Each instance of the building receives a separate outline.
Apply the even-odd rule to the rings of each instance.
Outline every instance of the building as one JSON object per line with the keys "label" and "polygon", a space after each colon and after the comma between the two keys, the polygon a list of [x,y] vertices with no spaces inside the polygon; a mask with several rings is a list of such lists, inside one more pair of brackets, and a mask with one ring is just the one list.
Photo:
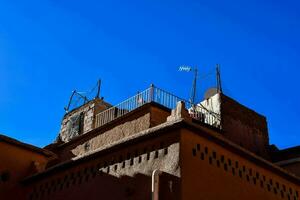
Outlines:
{"label": "building", "polygon": [[28,200],[47,199],[55,200],[60,199],[167,199],[204,200],[229,199],[274,199],[299,200],[300,182],[300,148],[296,147],[279,151],[274,145],[270,145],[266,118],[216,90],[208,92],[204,100],[196,105],[191,105],[182,99],[152,85],[147,89],[115,106],[110,105],[102,99],[96,98],[65,114],[62,121],[60,132],[55,142],[50,144],[42,149],[25,144],[4,136],[0,136],[0,195],[1,199],[24,199]]}

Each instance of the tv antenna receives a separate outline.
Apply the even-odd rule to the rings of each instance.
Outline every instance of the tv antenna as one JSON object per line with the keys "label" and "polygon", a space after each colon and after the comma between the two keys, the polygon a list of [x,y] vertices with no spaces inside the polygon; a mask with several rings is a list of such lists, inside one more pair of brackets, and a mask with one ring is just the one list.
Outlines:
{"label": "tv antenna", "polygon": [[220,69],[220,65],[218,64],[216,64],[216,74],[217,88],[218,93],[223,93],[221,79]]}
{"label": "tv antenna", "polygon": [[95,98],[99,98],[100,96],[101,83],[101,79],[100,78],[97,82],[97,92]]}
{"label": "tv antenna", "polygon": [[[100,97],[101,81],[101,79],[100,78],[97,82],[97,83],[93,89],[92,87],[92,90],[85,92],[81,92],[75,91],[77,90],[72,91],[72,93],[69,99],[68,105],[65,107],[64,108],[65,112],[68,113],[69,111],[81,106],[82,105],[86,104],[88,102],[92,99],[95,99]],[[93,98],[93,96],[90,97],[94,92],[96,89],[96,94]]]}
{"label": "tv antenna", "polygon": [[192,85],[190,98],[189,101],[192,107],[194,107],[195,103],[196,94],[197,84],[198,72],[198,68],[196,67],[193,68],[189,66],[180,66],[179,69],[179,71],[192,72],[194,73],[194,77]]}

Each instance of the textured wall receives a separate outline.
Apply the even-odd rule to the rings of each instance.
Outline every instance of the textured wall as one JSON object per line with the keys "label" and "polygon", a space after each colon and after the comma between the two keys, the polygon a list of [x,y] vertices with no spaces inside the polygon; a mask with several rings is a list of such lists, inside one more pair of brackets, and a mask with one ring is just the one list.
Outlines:
{"label": "textured wall", "polygon": [[169,178],[163,179],[161,187],[166,189],[160,192],[160,196],[171,197],[167,199],[178,199],[179,196],[178,191],[179,183],[178,176],[180,176],[179,153],[178,133],[174,132],[172,133],[153,137],[132,143],[122,144],[116,149],[97,153],[92,155],[92,157],[76,164],[74,166],[64,167],[26,184],[26,199],[49,199],[53,200],[64,199],[83,199],[87,198],[92,200],[95,199],[117,200],[124,199],[151,199],[151,176],[154,169],[159,169],[170,174]]}
{"label": "textured wall", "polygon": [[265,158],[269,158],[267,150],[269,142],[267,125],[266,118],[260,115],[223,94],[218,93],[200,103],[209,110],[221,115],[221,127],[223,131],[225,137],[226,137],[237,144],[244,147],[253,152]]}
{"label": "textured wall", "polygon": [[83,154],[103,146],[127,137],[137,133],[141,131],[165,122],[167,117],[170,115],[170,110],[153,103],[149,103],[144,105],[133,111],[127,114],[122,117],[118,118],[107,124],[92,131],[88,132],[81,136],[77,137],[77,138],[66,143],[62,146],[57,148],[57,147],[50,149],[55,152],[59,155],[61,161],[67,160],[75,156]]}
{"label": "textured wall", "polygon": [[[92,102],[89,103],[65,115],[62,121],[60,134],[60,138],[63,142],[67,142],[71,140],[72,138],[84,133],[87,131],[92,129],[93,127],[94,107],[96,105]],[[79,127],[80,120],[82,120],[81,122],[81,126],[83,127]],[[74,123],[76,123],[76,127],[72,127]],[[80,114],[82,114],[82,119],[80,115]]]}
{"label": "textured wall", "polygon": [[224,134],[224,136],[239,145],[249,150],[258,155],[268,159],[269,157],[267,150],[269,143],[268,131],[266,118],[249,109],[230,98],[222,94],[221,99],[221,107],[222,127]]}
{"label": "textured wall", "polygon": [[[140,173],[146,175],[151,176],[153,171],[156,169],[169,173],[178,177],[180,176],[179,157],[179,143],[175,143],[167,147],[159,149],[144,153],[133,158],[116,163],[110,167],[110,174],[118,177],[126,175],[127,176],[132,176],[135,174]],[[103,171],[107,173],[108,167],[104,167],[99,169]],[[115,166],[118,170],[114,170]]]}
{"label": "textured wall", "polygon": [[68,142],[69,141],[73,138],[77,136],[85,133],[94,129],[94,123],[95,115],[100,112],[110,107],[110,105],[99,99],[95,99],[84,105],[76,109],[65,115],[62,121],[61,125],[61,129],[59,135],[60,139],[64,142]]}
{"label": "textured wall", "polygon": [[148,113],[143,116],[131,121],[128,121],[123,124],[117,126],[99,135],[80,145],[79,145],[70,151],[76,156],[78,156],[94,150],[105,145],[107,145],[134,134],[146,129],[150,127],[150,113]]}

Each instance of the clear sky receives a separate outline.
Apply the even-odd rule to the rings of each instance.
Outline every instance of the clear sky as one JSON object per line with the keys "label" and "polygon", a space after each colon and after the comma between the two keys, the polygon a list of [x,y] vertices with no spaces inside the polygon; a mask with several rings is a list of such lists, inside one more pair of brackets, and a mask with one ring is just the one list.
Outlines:
{"label": "clear sky", "polygon": [[143,1],[53,0],[44,1],[40,0],[0,0],[0,132],[9,136],[39,146],[43,146],[53,141],[58,134],[61,119],[64,113],[63,107],[67,104],[72,90],[89,90],[100,77],[103,81],[101,94],[108,101],[115,104],[146,88],[152,83],[177,95],[188,98],[192,81],[192,74],[178,72],[178,65],[198,66],[200,75],[197,99],[201,101],[205,89],[213,84],[213,77],[201,78],[213,69],[216,63],[221,64],[222,79],[225,94],[230,96],[267,117],[271,142],[282,148],[300,145],[299,117],[300,105],[299,81],[300,65],[300,5],[298,1],[260,0],[239,0],[217,1],[213,0],[181,1]]}

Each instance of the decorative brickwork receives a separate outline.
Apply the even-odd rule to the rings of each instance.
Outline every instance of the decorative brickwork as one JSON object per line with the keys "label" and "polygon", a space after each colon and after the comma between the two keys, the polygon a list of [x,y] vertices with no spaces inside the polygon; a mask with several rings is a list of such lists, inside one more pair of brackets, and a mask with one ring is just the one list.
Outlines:
{"label": "decorative brickwork", "polygon": [[202,162],[207,162],[213,167],[219,168],[221,170],[225,172],[223,173],[228,173],[250,184],[255,185],[263,190],[274,193],[274,194],[283,199],[290,200],[299,200],[299,193],[296,189],[286,185],[282,183],[278,180],[271,178],[273,177],[268,177],[258,169],[251,168],[246,165],[242,164],[242,162],[238,160],[235,160],[229,157],[227,157],[203,144],[195,144],[195,147],[191,149],[191,153],[194,158]]}

